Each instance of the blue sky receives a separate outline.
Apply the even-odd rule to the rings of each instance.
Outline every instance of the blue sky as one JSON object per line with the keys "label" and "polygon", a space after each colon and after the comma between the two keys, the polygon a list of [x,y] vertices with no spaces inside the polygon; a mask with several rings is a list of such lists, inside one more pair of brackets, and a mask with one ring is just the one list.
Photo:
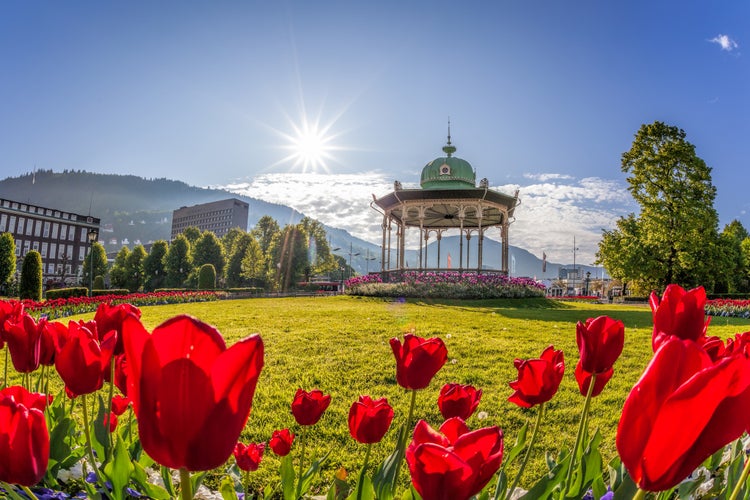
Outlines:
{"label": "blue sky", "polygon": [[[584,263],[592,261],[601,228],[611,228],[616,217],[637,209],[627,194],[619,159],[642,124],[658,120],[683,128],[698,154],[712,169],[722,227],[736,217],[749,228],[750,92],[748,57],[750,3],[744,1],[704,2],[653,1],[495,2],[333,2],[321,1],[251,2],[48,2],[8,0],[0,5],[0,175],[15,176],[34,169],[74,169],[176,179],[200,186],[230,186],[257,197],[285,203],[377,243],[379,219],[368,206],[372,194],[383,195],[395,179],[416,185],[423,165],[441,153],[449,115],[458,156],[468,160],[498,190],[520,189],[522,201],[510,242],[558,261],[571,261],[574,234]],[[300,156],[305,129],[318,137],[318,158]]]}

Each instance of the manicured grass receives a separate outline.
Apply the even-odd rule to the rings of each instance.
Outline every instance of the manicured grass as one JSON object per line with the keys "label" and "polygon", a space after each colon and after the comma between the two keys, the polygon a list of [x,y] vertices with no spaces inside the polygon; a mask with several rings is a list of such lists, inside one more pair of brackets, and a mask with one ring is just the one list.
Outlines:
{"label": "manicured grass", "polygon": [[[546,346],[552,344],[566,353],[566,373],[558,395],[547,405],[548,412],[540,432],[540,442],[521,486],[526,486],[544,471],[544,450],[554,451],[572,447],[584,398],[580,395],[573,375],[578,356],[575,338],[575,322],[604,314],[625,322],[625,350],[615,365],[615,376],[592,404],[590,429],[599,428],[604,436],[602,452],[606,461],[615,456],[615,429],[624,400],[651,356],[651,310],[646,306],[601,305],[584,303],[564,303],[540,299],[517,299],[474,301],[415,301],[397,302],[359,297],[338,296],[332,297],[254,299],[144,307],[142,321],[149,330],[176,314],[190,314],[218,328],[229,344],[249,334],[260,333],[266,348],[265,367],[260,378],[251,415],[242,441],[267,441],[273,430],[290,426],[295,434],[299,430],[290,412],[290,403],[297,388],[318,388],[332,395],[332,403],[320,423],[308,430],[308,457],[319,457],[332,450],[319,484],[330,484],[334,472],[343,466],[350,474],[357,474],[366,450],[349,436],[347,424],[348,407],[362,394],[388,398],[396,412],[392,431],[405,420],[410,396],[396,384],[394,359],[388,341],[410,331],[422,337],[440,336],[448,346],[449,360],[428,388],[418,393],[416,414],[436,427],[443,421],[435,404],[440,387],[447,382],[469,383],[484,391],[479,409],[489,416],[480,422],[475,414],[469,421],[470,428],[498,425],[505,431],[506,447],[511,447],[522,424],[535,417],[535,409],[525,411],[506,401],[512,392],[507,383],[517,378],[513,358],[537,357]],[[748,329],[750,321],[731,318],[715,318],[708,333],[725,338]],[[269,449],[259,470],[251,475],[256,486],[278,482],[278,462]],[[396,432],[389,432],[383,442],[374,446],[372,463],[380,461],[393,450]]]}

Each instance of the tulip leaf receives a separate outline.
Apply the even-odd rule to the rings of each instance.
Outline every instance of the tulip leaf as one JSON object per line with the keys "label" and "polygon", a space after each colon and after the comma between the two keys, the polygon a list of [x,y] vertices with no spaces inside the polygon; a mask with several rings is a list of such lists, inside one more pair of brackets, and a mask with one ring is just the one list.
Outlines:
{"label": "tulip leaf", "polygon": [[14,500],[26,500],[26,498],[16,493],[15,488],[11,485],[4,482],[0,482],[0,484],[5,493],[7,493],[9,498],[10,498]]}
{"label": "tulip leaf", "polygon": [[528,500],[537,500],[543,498],[549,498],[553,491],[559,488],[560,484],[564,481],[570,459],[570,455],[566,455],[562,461],[558,462],[551,466],[551,470],[539,480],[520,498]]}
{"label": "tulip leaf", "polygon": [[329,450],[321,459],[314,461],[308,470],[303,474],[300,489],[300,495],[303,496],[306,494],[310,487],[314,476],[320,472],[321,467],[327,459],[330,454],[332,450]]}
{"label": "tulip leaf", "polygon": [[144,467],[139,462],[133,462],[133,471],[132,476],[133,482],[137,485],[139,490],[147,496],[155,500],[167,500],[173,498],[167,490],[150,482]]}
{"label": "tulip leaf", "polygon": [[130,457],[125,446],[121,440],[117,440],[113,450],[112,459],[105,464],[103,471],[112,485],[112,494],[115,500],[122,500],[125,496],[124,488],[129,484],[134,467],[131,462]]}
{"label": "tulip leaf", "polygon": [[507,450],[504,456],[503,463],[504,465],[513,461],[523,450],[526,446],[526,439],[528,428],[528,420],[522,427],[519,431],[515,442],[513,446],[510,450]]}
{"label": "tulip leaf", "polygon": [[[508,488],[507,475],[502,467],[498,474],[498,480],[497,480],[493,497],[492,496],[493,500],[499,500],[504,497],[506,493],[506,489]],[[492,485],[491,481],[489,484]]]}
{"label": "tulip leaf", "polygon": [[194,473],[190,475],[192,491],[196,493],[198,489],[201,485],[207,473],[205,470],[201,472]]}
{"label": "tulip leaf", "polygon": [[227,474],[221,482],[219,491],[221,495],[223,500],[238,500],[237,492],[235,490],[234,485],[234,481]]}
{"label": "tulip leaf", "polygon": [[107,407],[101,395],[98,395],[98,410],[92,426],[94,431],[95,443],[91,444],[98,444],[97,451],[102,453],[99,457],[109,457],[111,449],[111,436],[109,430],[109,419],[105,424],[105,415]]}
{"label": "tulip leaf", "polygon": [[294,469],[291,455],[285,455],[281,460],[280,471],[283,500],[295,500],[295,471]]}
{"label": "tulip leaf", "polygon": [[371,479],[365,472],[366,467],[363,467],[360,473],[355,490],[348,496],[347,500],[375,500],[375,491]]}
{"label": "tulip leaf", "polygon": [[399,469],[405,455],[406,439],[408,432],[406,428],[406,423],[399,428],[396,448],[392,454],[386,458],[384,462],[379,466],[373,478],[373,483],[376,495],[379,500],[392,500],[394,496],[395,487],[398,477]]}
{"label": "tulip leaf", "polygon": [[165,466],[161,466],[160,469],[162,479],[166,490],[170,495],[172,497],[177,497],[177,493],[172,479],[171,470]]}

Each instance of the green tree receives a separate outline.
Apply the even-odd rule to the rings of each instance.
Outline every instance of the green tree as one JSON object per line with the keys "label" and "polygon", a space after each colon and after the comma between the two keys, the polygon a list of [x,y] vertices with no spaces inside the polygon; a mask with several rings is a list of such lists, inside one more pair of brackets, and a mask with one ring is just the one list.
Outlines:
{"label": "green tree", "polygon": [[748,263],[742,250],[742,242],[750,236],[740,221],[735,219],[724,227],[720,235],[720,248],[722,252],[722,257],[721,259],[724,264],[717,276],[717,284],[715,292],[727,292],[731,293],[746,292],[750,289],[747,277],[747,269]]}
{"label": "green tree", "polygon": [[253,243],[259,248],[257,243],[250,233],[243,232],[234,239],[230,247],[225,247],[227,254],[227,263],[225,273],[227,287],[240,287],[246,285],[247,281],[242,275],[242,262],[249,246]]}
{"label": "green tree", "polygon": [[621,266],[622,279],[645,290],[652,289],[662,290],[672,282],[690,288],[703,284],[709,291],[713,289],[714,280],[722,265],[718,234],[718,215],[713,206],[716,190],[711,181],[711,169],[695,153],[695,147],[685,139],[684,130],[659,122],[639,128],[631,149],[622,155],[622,171],[628,174],[629,191],[641,209],[637,216],[631,214],[624,225],[628,230],[628,234],[618,234],[622,228],[618,221],[618,229],[605,233],[597,254],[598,261],[610,270],[610,266],[618,267],[617,261],[624,258],[628,264]]}
{"label": "green tree", "polygon": [[142,288],[144,281],[144,262],[148,255],[143,245],[138,245],[128,254],[126,261],[126,273],[127,278],[126,283],[126,288],[132,292],[138,291]]}
{"label": "green tree", "polygon": [[304,276],[305,268],[309,265],[307,241],[307,235],[300,225],[287,225],[274,239],[269,250],[271,258],[270,262],[275,268],[274,277],[280,291],[286,291],[293,287]]}
{"label": "green tree", "polygon": [[[82,281],[84,286],[91,286],[92,278],[99,276],[103,278],[107,275],[108,267],[106,251],[103,245],[98,242],[94,242],[91,246],[87,255],[86,255],[82,264]],[[90,271],[93,264],[93,273]]]}
{"label": "green tree", "polygon": [[144,278],[144,288],[148,291],[152,291],[156,289],[164,287],[167,276],[166,277],[165,261],[168,250],[168,243],[164,240],[158,240],[153,243],[148,255],[143,262]]}
{"label": "green tree", "polygon": [[247,283],[253,286],[261,286],[265,287],[267,282],[267,268],[265,259],[259,244],[252,236],[248,235],[247,245],[242,254],[242,258],[240,262],[240,275],[243,280],[242,285]]}
{"label": "green tree", "polygon": [[127,261],[130,251],[128,247],[123,246],[116,256],[110,272],[111,284],[113,288],[127,288],[128,280],[128,274]]}
{"label": "green tree", "polygon": [[221,242],[226,254],[229,254],[236,240],[243,235],[248,233],[247,232],[237,227],[233,227],[228,230],[226,234],[220,238]]}
{"label": "green tree", "polygon": [[216,286],[216,272],[212,264],[203,264],[200,268],[198,280],[198,290],[213,290]]}
{"label": "green tree", "polygon": [[41,254],[35,250],[30,250],[23,259],[19,289],[19,299],[28,299],[36,301],[41,301],[42,297],[42,263]]}
{"label": "green tree", "polygon": [[277,237],[281,230],[276,220],[267,215],[260,218],[252,231],[252,234],[259,244],[262,252],[265,256],[267,256],[275,237]]}
{"label": "green tree", "polygon": [[4,289],[16,272],[17,263],[16,258],[16,250],[15,241],[12,234],[5,232],[0,235],[0,288]]}
{"label": "green tree", "polygon": [[194,267],[198,268],[204,264],[211,264],[214,266],[217,276],[221,278],[225,265],[224,249],[220,241],[212,231],[204,231],[200,237],[192,247],[192,259]]}
{"label": "green tree", "polygon": [[327,235],[323,224],[316,220],[305,216],[300,222],[300,225],[307,234],[309,238],[308,245],[310,249],[310,260],[311,274],[316,275],[325,274],[336,268],[336,263],[327,240]]}
{"label": "green tree", "polygon": [[199,228],[194,226],[190,226],[185,229],[181,234],[185,236],[190,244],[194,245],[196,241],[200,238],[201,232]]}
{"label": "green tree", "polygon": [[165,259],[165,269],[167,276],[167,285],[170,287],[182,287],[187,279],[192,269],[192,262],[190,256],[190,244],[185,236],[181,234],[176,236],[169,246]]}

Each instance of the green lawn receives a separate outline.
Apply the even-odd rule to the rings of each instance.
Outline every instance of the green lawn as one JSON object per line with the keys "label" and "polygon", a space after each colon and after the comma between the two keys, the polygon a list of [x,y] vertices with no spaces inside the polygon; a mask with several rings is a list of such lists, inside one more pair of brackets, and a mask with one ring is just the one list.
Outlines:
{"label": "green lawn", "polygon": [[[607,387],[592,403],[590,428],[600,428],[605,437],[602,451],[606,461],[615,456],[615,431],[623,401],[651,356],[651,310],[646,306],[599,305],[555,302],[543,299],[475,301],[429,301],[409,300],[404,303],[357,297],[331,297],[252,299],[142,308],[144,323],[149,330],[175,314],[188,313],[219,328],[229,344],[252,333],[260,333],[266,346],[265,366],[259,382],[250,419],[242,438],[246,441],[266,441],[274,429],[289,427],[298,430],[288,407],[297,388],[320,389],[332,395],[332,403],[320,423],[310,431],[315,457],[333,449],[322,480],[329,484],[335,470],[342,466],[351,473],[357,472],[366,451],[349,436],[346,421],[350,404],[361,394],[388,398],[396,412],[393,429],[406,418],[409,395],[395,383],[395,362],[387,340],[411,331],[422,337],[440,336],[448,346],[449,360],[430,385],[418,395],[416,415],[436,426],[442,421],[435,403],[440,387],[447,382],[469,383],[484,390],[479,410],[488,413],[488,418],[480,422],[475,414],[468,423],[473,428],[498,424],[505,432],[507,446],[511,446],[521,425],[535,416],[535,410],[523,410],[507,402],[511,392],[508,383],[516,378],[513,358],[537,357],[546,346],[552,344],[566,353],[566,374],[557,396],[548,404],[549,411],[542,428],[538,450],[521,486],[544,471],[543,451],[572,447],[583,401],[573,375],[578,356],[575,338],[575,323],[589,318],[605,314],[625,322],[625,350],[615,366],[615,374]],[[708,334],[725,338],[748,329],[749,321],[715,317]],[[278,463],[270,452],[258,472],[252,474],[256,485],[276,481]],[[392,451],[395,438],[393,431],[372,450],[377,461]]]}

